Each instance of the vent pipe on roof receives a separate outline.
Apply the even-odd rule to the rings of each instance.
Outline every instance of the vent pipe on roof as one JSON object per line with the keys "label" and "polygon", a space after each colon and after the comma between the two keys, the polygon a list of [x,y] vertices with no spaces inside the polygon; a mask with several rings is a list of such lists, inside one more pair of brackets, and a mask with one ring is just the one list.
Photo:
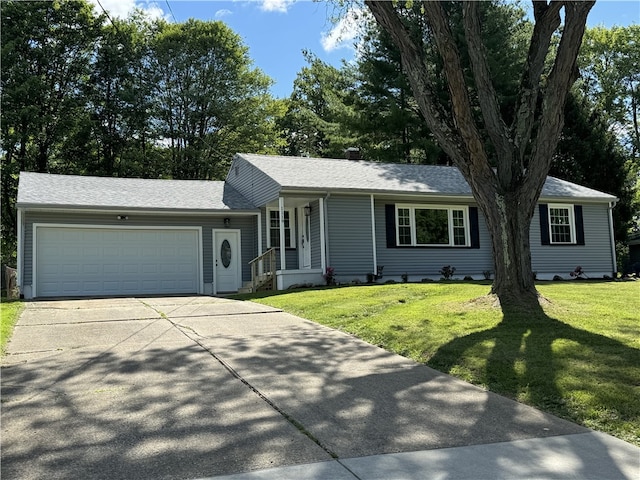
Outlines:
{"label": "vent pipe on roof", "polygon": [[362,160],[361,152],[359,148],[355,147],[350,147],[345,150],[346,158],[349,160]]}

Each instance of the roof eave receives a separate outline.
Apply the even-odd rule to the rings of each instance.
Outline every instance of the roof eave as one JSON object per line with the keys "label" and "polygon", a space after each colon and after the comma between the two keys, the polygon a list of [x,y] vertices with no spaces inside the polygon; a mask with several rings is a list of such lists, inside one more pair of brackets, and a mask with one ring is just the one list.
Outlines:
{"label": "roof eave", "polygon": [[[421,191],[378,189],[354,188],[315,188],[311,189],[301,186],[284,186],[279,193],[283,194],[299,194],[302,192],[309,195],[318,194],[316,195],[337,194],[365,194],[408,196],[423,196],[456,199],[469,199],[474,200],[473,194],[467,193],[427,192]],[[567,195],[541,195],[538,201],[568,201],[590,203],[607,203],[620,201],[617,197],[610,195],[604,195],[596,197],[575,196]]]}
{"label": "roof eave", "polygon": [[403,190],[381,189],[353,188],[320,188],[316,187],[312,189],[306,187],[294,186],[286,186],[281,189],[281,194],[298,194],[302,192],[309,194],[314,194],[325,195],[329,193],[334,194],[364,194],[368,195],[372,194],[389,195],[435,196],[448,197],[473,198],[472,194],[460,193],[431,192]]}
{"label": "roof eave", "polygon": [[16,203],[16,207],[26,211],[66,211],[89,212],[112,213],[132,212],[141,213],[153,213],[157,214],[166,213],[176,214],[207,215],[219,213],[220,214],[236,214],[240,213],[253,214],[259,213],[259,209],[254,208],[248,209],[235,209],[230,207],[219,209],[193,209],[163,208],[124,206],[107,206],[85,205],[76,205],[28,203]]}
{"label": "roof eave", "polygon": [[568,202],[566,201],[585,203],[605,203],[618,202],[619,198],[610,195],[597,197],[571,196],[555,196],[547,195],[543,196],[541,195],[538,200],[538,202],[551,202],[555,201],[560,202]]}

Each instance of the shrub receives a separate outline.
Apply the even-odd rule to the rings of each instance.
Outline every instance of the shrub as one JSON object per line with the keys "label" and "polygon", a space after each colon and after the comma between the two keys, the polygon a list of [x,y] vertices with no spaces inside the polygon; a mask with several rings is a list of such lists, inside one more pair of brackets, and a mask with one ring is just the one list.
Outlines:
{"label": "shrub", "polygon": [[326,285],[330,286],[331,285],[335,285],[335,269],[332,267],[327,267],[324,275],[323,276],[326,282]]}
{"label": "shrub", "polygon": [[588,278],[583,269],[581,266],[577,266],[574,270],[573,272],[570,272],[570,276],[577,279],[584,279]]}
{"label": "shrub", "polygon": [[443,267],[442,268],[439,272],[442,276],[444,280],[450,280],[453,276],[456,270],[456,268],[449,265]]}

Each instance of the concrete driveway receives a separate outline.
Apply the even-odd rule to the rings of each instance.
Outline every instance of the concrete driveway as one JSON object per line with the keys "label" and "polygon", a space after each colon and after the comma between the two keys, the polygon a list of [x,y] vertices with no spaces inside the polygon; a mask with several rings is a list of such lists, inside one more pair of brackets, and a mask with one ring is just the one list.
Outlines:
{"label": "concrete driveway", "polygon": [[209,297],[172,297],[45,301],[27,303],[2,364],[2,478],[178,479],[193,479],[224,475],[234,479],[544,478],[637,478],[640,473],[640,449],[609,436],[599,434],[480,389],[336,331],[263,305]]}

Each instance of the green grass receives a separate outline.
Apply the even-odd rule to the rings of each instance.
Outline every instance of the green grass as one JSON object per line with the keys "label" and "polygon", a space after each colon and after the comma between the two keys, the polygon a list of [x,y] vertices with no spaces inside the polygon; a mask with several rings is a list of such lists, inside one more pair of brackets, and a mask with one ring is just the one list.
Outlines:
{"label": "green grass", "polygon": [[0,306],[0,356],[4,356],[7,343],[12,334],[14,326],[17,321],[23,305],[21,301],[17,300],[8,300],[3,297]]}
{"label": "green grass", "polygon": [[334,328],[354,334],[364,340],[480,386],[588,427],[614,435],[640,446],[640,282],[541,282],[537,289],[546,299],[543,315],[505,317],[488,296],[488,283],[450,282],[328,288],[238,297],[270,305]]}

